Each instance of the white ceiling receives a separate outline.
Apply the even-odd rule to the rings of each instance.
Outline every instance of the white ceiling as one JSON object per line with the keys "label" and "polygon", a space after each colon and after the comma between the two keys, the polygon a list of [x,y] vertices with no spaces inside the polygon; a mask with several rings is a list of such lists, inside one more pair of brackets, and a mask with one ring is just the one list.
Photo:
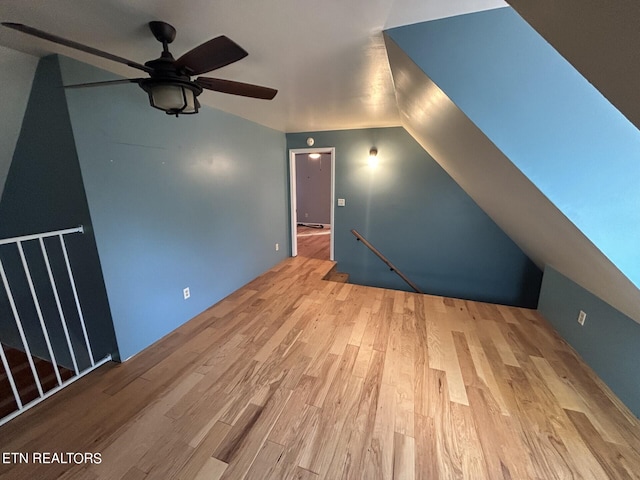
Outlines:
{"label": "white ceiling", "polygon": [[[240,116],[281,131],[290,132],[392,126],[401,125],[382,33],[384,29],[472,12],[506,6],[503,0],[353,0],[346,1],[288,0],[263,1],[257,0],[193,0],[186,2],[171,0],[32,0],[1,0],[0,5],[0,20],[21,23],[142,63],[159,56],[161,47],[148,30],[146,23],[152,20],[168,21],[178,30],[177,38],[170,48],[175,57],[215,36],[226,34],[249,52],[248,58],[207,75],[264,85],[278,89],[279,93],[272,102],[207,92],[199,97],[202,103]],[[140,71],[0,27],[0,45],[38,56],[59,53],[100,67],[123,76],[137,77]],[[142,91],[140,101],[147,101]]]}

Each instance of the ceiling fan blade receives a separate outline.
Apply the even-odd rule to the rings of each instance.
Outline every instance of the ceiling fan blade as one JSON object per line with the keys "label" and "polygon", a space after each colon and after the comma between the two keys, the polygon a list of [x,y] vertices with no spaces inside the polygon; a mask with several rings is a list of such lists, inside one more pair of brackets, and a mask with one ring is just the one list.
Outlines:
{"label": "ceiling fan blade", "polygon": [[135,79],[125,79],[108,81],[92,82],[79,84],[65,85],[64,84],[64,88],[80,88],[102,86],[107,86],[121,84],[134,83],[138,83],[145,79],[141,78],[137,78]]}
{"label": "ceiling fan blade", "polygon": [[221,68],[237,61],[249,55],[244,49],[227,37],[223,35],[206,42],[184,54],[176,62],[177,66],[189,69],[191,75],[197,75]]}
{"label": "ceiling fan blade", "polygon": [[80,43],[63,38],[19,23],[6,22],[2,22],[3,26],[46,40],[107,59],[150,73],[154,70],[151,68],[130,60],[84,45]]}
{"label": "ceiling fan blade", "polygon": [[269,100],[273,99],[277,93],[277,90],[271,88],[228,80],[204,77],[199,77],[194,81],[203,88],[224,93],[254,98]]}

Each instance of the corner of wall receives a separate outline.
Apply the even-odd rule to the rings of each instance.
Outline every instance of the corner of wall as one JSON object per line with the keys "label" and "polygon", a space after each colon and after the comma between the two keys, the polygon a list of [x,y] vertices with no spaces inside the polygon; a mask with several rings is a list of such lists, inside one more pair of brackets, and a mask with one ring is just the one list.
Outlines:
{"label": "corner of wall", "polygon": [[[289,148],[306,148],[306,138],[310,135],[316,139],[316,146],[336,148],[336,171],[335,192],[337,197],[346,198],[346,206],[335,209],[335,258],[341,270],[348,274],[354,283],[404,290],[408,286],[353,238],[350,231],[355,228],[373,244],[408,277],[424,291],[432,294],[532,308],[536,306],[542,273],[526,255],[471,198],[416,140],[402,127],[382,128],[286,134]],[[367,165],[368,152],[373,144],[378,148],[380,162],[374,170]]]}
{"label": "corner of wall", "polygon": [[[640,416],[640,374],[637,367],[638,361],[638,345],[640,345],[640,325],[608,304],[557,271],[552,266],[546,266],[544,273],[538,310],[560,334],[583,358],[588,365],[597,373],[636,416]],[[577,319],[581,310],[587,314],[583,327],[578,323]]]}
{"label": "corner of wall", "polygon": [[109,306],[106,294],[82,177],[62,83],[58,56],[49,56],[39,60],[22,125],[0,204],[0,237],[4,238],[58,230],[84,225],[85,233],[69,241],[69,255],[84,315],[95,355],[100,359],[110,353],[114,358],[118,355]]}

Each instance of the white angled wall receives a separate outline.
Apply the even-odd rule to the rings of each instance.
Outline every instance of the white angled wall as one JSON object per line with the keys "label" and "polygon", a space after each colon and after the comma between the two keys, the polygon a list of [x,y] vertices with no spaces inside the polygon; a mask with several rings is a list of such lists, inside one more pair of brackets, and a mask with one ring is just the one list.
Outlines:
{"label": "white angled wall", "polygon": [[640,290],[541,192],[413,61],[389,36],[385,35],[386,46],[396,91],[396,96],[403,126],[418,142],[519,247],[541,268],[550,266],[577,284],[640,324]]}

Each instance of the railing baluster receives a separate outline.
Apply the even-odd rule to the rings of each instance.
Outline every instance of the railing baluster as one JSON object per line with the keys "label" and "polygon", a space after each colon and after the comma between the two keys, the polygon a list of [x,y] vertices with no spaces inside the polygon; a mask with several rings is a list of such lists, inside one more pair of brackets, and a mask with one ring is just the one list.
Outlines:
{"label": "railing baluster", "polygon": [[39,393],[40,397],[44,395],[37,370],[34,363],[33,359],[22,325],[8,281],[1,258],[0,258],[0,272],[10,304],[23,346],[25,352]]}
{"label": "railing baluster", "polygon": [[18,391],[7,359],[2,345],[0,342],[0,355],[2,362],[4,368],[12,391],[17,405],[19,410],[22,410],[23,406],[20,396]]}
{"label": "railing baluster", "polygon": [[62,233],[59,236],[65,261],[76,305],[78,314],[80,321],[86,346],[91,364],[92,368],[95,364],[95,363],[89,340],[83,315],[79,300],[75,283],[69,260],[65,242]]}
{"label": "railing baluster", "polygon": [[[22,402],[19,389],[19,384],[10,369],[9,363],[2,344],[0,344],[0,359],[5,369],[18,409],[0,419],[0,426],[4,425],[23,412],[43,401],[71,383],[108,362],[111,361],[111,355],[107,355],[103,358],[96,360],[92,351],[84,318],[69,258],[64,236],[73,233],[85,233],[81,226],[74,228],[4,239],[0,239],[0,245],[15,245],[18,251],[42,331],[49,353],[50,359],[59,384],[45,392],[42,385],[27,338],[3,264],[0,257],[0,274],[11,308],[16,325],[39,395],[38,397],[26,403]],[[45,321],[50,319],[43,316],[49,311],[42,312],[36,291],[33,278],[25,254],[22,243],[30,240],[38,240],[55,300],[64,334],[76,374],[62,382],[60,367],[58,366]],[[54,275],[48,251],[43,239],[56,236],[59,238],[71,288],[75,302],[79,320],[91,366],[80,371],[76,354],[70,334],[69,328]],[[59,277],[59,282],[66,280]],[[58,332],[52,329],[52,333]]]}
{"label": "railing baluster", "polygon": [[42,332],[44,336],[45,342],[50,356],[50,360],[53,365],[54,371],[59,385],[63,384],[62,383],[58,365],[50,341],[49,335],[44,320],[40,305],[37,296],[28,264],[24,252],[22,245],[22,242],[18,241],[17,244],[19,252],[30,290],[32,297],[40,323]]}
{"label": "railing baluster", "polygon": [[62,325],[67,344],[69,349],[74,368],[75,374],[79,373],[75,352],[70,338],[64,313],[60,301],[56,283],[54,278],[46,248],[42,236],[39,241],[49,278],[53,290],[54,296]]}

